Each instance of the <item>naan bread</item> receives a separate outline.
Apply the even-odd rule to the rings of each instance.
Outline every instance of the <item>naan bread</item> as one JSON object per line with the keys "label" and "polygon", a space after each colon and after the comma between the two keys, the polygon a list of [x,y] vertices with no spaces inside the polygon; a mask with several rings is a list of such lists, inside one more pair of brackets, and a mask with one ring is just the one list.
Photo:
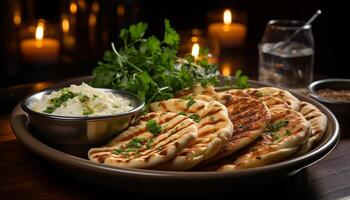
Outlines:
{"label": "naan bread", "polygon": [[312,149],[322,138],[326,130],[327,126],[327,118],[318,108],[311,104],[307,102],[301,102],[299,111],[306,119],[306,120],[310,122],[311,127],[310,132],[311,130],[311,134],[305,145],[301,146],[301,147],[295,155],[302,155],[306,153]]}
{"label": "naan bread", "polygon": [[199,121],[198,137],[187,146],[182,151],[178,153],[176,157],[168,162],[156,167],[157,169],[168,170],[186,170],[195,166],[201,162],[214,156],[228,140],[232,135],[233,127],[228,115],[226,107],[220,103],[216,101],[207,102],[199,100],[170,99],[169,100],[153,103],[149,106],[151,110],[157,112],[163,112],[167,111],[174,112],[181,112],[186,115]]}
{"label": "naan bread", "polygon": [[300,103],[299,100],[290,93],[288,91],[277,88],[271,87],[254,88],[242,89],[233,89],[221,92],[216,92],[214,86],[209,86],[203,87],[198,84],[191,88],[188,88],[177,93],[177,96],[180,97],[192,96],[193,99],[208,101],[221,101],[226,94],[231,94],[236,96],[245,97],[249,97],[261,100],[268,108],[279,107],[286,108],[290,108],[295,110],[299,110]]}
{"label": "naan bread", "polygon": [[180,98],[186,97],[189,96],[203,95],[214,96],[216,92],[214,87],[212,85],[208,85],[204,87],[200,84],[195,84],[195,85],[189,88],[186,88],[182,90],[175,93],[175,97]]}
{"label": "naan bread", "polygon": [[[89,149],[88,156],[91,161],[119,167],[144,168],[148,168],[165,162],[173,158],[186,146],[198,136],[198,124],[188,117],[174,113],[166,112],[168,113],[150,113],[140,118],[137,122],[115,138],[105,147]],[[152,120],[153,120],[162,126],[161,132],[157,134],[149,132],[146,124]]]}
{"label": "naan bread", "polygon": [[284,160],[290,156],[298,150],[299,146],[309,139],[309,135],[310,123],[298,112],[291,109],[279,108],[274,108],[270,110],[271,112],[272,118],[270,125],[266,128],[272,129],[271,124],[279,124],[281,125],[279,129],[276,129],[276,132],[265,132],[259,139],[249,146],[245,152],[234,161],[230,164],[225,165],[220,168],[219,167],[219,171],[226,171],[233,170],[256,167],[278,162]]}
{"label": "naan bread", "polygon": [[258,91],[262,93],[262,96],[269,95],[277,98],[284,101],[294,110],[298,111],[300,106],[300,101],[294,96],[289,92],[285,90],[273,87],[261,87],[263,88],[258,88]]}
{"label": "naan bread", "polygon": [[296,110],[299,110],[299,106],[300,104],[299,100],[290,93],[288,91],[277,88],[271,87],[261,87],[263,88],[258,88],[238,89],[234,89],[223,92],[226,93],[232,94],[238,96],[255,98],[260,100],[264,102],[268,108],[278,107],[289,108]]}
{"label": "naan bread", "polygon": [[266,126],[271,120],[271,115],[267,107],[263,103],[258,100],[252,98],[242,97],[235,96],[230,94],[226,94],[225,96],[222,96],[224,104],[227,107],[230,119],[233,124],[234,132],[232,136],[229,140],[217,154],[216,156],[204,163],[209,163],[219,159],[230,155],[240,149],[251,143],[259,137],[264,131]]}

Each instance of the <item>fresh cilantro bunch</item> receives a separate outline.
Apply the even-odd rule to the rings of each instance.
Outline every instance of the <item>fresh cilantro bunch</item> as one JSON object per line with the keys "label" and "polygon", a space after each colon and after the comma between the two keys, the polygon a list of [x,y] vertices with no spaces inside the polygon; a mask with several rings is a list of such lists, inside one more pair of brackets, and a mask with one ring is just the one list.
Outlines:
{"label": "fresh cilantro bunch", "polygon": [[112,51],[106,51],[102,61],[98,62],[98,66],[93,71],[93,79],[91,83],[94,87],[100,87],[120,89],[126,90],[135,94],[140,98],[145,101],[146,107],[152,102],[171,98],[175,92],[191,86],[200,82],[204,86],[208,84],[215,85],[218,81],[218,74],[217,66],[207,62],[208,50],[201,49],[199,59],[195,60],[193,56],[189,55],[184,58],[177,57],[177,52],[180,40],[179,36],[173,27],[172,28],[168,20],[165,20],[165,28],[163,38],[158,38],[153,35],[146,37],[147,24],[142,22],[121,30],[119,36],[123,43],[122,47],[117,50],[112,42]]}
{"label": "fresh cilantro bunch", "polygon": [[131,25],[128,29],[122,29],[119,36],[123,42],[123,47],[117,50],[112,43],[112,51],[106,51],[103,59],[93,71],[93,79],[91,84],[96,87],[118,88],[127,90],[137,95],[148,104],[153,101],[171,98],[175,92],[197,83],[208,84],[215,84],[217,81],[217,66],[207,63],[205,55],[202,59],[195,61],[192,56],[181,59],[176,56],[180,39],[178,34],[170,25],[169,21],[165,19],[165,26],[164,37],[160,39],[153,35],[146,37],[144,36],[149,25],[141,22],[135,25]]}

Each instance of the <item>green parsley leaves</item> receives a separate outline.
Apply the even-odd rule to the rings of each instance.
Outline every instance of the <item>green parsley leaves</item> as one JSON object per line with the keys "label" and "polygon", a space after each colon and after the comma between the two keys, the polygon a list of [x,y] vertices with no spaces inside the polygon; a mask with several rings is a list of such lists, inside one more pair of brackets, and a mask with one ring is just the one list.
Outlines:
{"label": "green parsley leaves", "polygon": [[235,84],[236,88],[241,89],[247,88],[249,87],[249,83],[248,80],[249,80],[248,76],[242,75],[242,71],[241,70],[237,70],[235,74],[235,78],[236,82]]}
{"label": "green parsley leaves", "polygon": [[194,98],[190,98],[187,103],[187,108],[189,108],[194,104],[197,102],[194,100],[192,99]]}
{"label": "green parsley leaves", "polygon": [[185,88],[190,87],[200,82],[203,85],[210,84],[215,85],[218,81],[218,73],[217,66],[207,62],[208,52],[201,50],[201,54],[200,59],[196,60],[190,55],[183,58],[178,58],[176,54],[179,46],[180,40],[179,36],[168,20],[164,21],[165,26],[163,38],[159,38],[153,35],[147,36],[146,32],[149,25],[142,22],[132,25],[128,28],[122,29],[119,35],[122,43],[118,45],[119,49],[112,45],[112,51],[106,51],[104,56],[93,71],[93,79],[90,85],[97,87],[123,89],[135,94],[141,99],[145,101],[146,107],[152,102],[172,98],[174,93]]}
{"label": "green parsley leaves", "polygon": [[162,126],[156,122],[156,121],[152,119],[153,120],[148,120],[146,124],[147,130],[151,133],[155,135],[158,135],[162,130]]}
{"label": "green parsley leaves", "polygon": [[188,117],[190,118],[197,123],[199,123],[201,119],[199,115],[197,114],[193,114]]}
{"label": "green parsley leaves", "polygon": [[56,98],[50,99],[50,103],[51,105],[46,108],[43,112],[48,113],[52,113],[63,104],[69,100],[70,99],[71,99],[78,95],[68,90],[64,89],[61,89],[62,93],[61,96]]}
{"label": "green parsley leaves", "polygon": [[126,147],[117,149],[116,150],[115,149],[113,153],[118,155],[121,154],[125,156],[127,156],[128,153],[135,153],[139,152],[140,149],[145,147],[147,149],[151,148],[152,145],[154,140],[153,138],[145,139],[147,138],[133,138],[130,142],[126,144]]}
{"label": "green parsley leaves", "polygon": [[279,131],[280,128],[284,126],[287,126],[289,122],[288,120],[281,120],[273,124],[268,124],[265,129],[265,132],[271,133]]}

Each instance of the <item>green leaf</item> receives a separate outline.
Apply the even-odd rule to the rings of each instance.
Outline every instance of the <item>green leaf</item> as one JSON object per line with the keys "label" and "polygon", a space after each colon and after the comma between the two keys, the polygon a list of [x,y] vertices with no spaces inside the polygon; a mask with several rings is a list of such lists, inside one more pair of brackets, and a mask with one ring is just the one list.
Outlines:
{"label": "green leaf", "polygon": [[179,44],[180,38],[176,31],[170,26],[170,24],[169,20],[165,19],[165,27],[164,42],[169,45],[173,47],[176,47],[176,50]]}
{"label": "green leaf", "polygon": [[129,34],[128,30],[124,28],[125,29],[122,29],[119,35],[119,36],[123,41],[125,44],[127,43],[128,39],[128,34]]}
{"label": "green leaf", "polygon": [[160,50],[160,41],[154,36],[152,36],[148,38],[146,42],[146,45],[148,49],[152,54]]}
{"label": "green leaf", "polygon": [[158,124],[155,120],[148,120],[146,124],[147,130],[151,133],[155,135],[158,135],[162,130],[162,126]]}
{"label": "green leaf", "polygon": [[131,25],[129,28],[130,35],[131,41],[134,41],[143,37],[148,27],[148,25],[146,23],[140,22],[139,23],[135,25]]}
{"label": "green leaf", "polygon": [[[175,92],[199,83],[205,86],[209,84],[214,85],[218,83],[218,74],[217,65],[208,63],[207,59],[209,51],[206,49],[200,49],[200,59],[195,61],[192,55],[187,56],[179,62],[179,58],[176,56],[180,39],[174,28],[171,27],[169,20],[165,20],[164,38],[160,39],[155,36],[145,37],[145,33],[147,29],[147,24],[142,22],[137,24],[132,25],[126,29],[122,29],[119,36],[124,43],[119,50],[113,44],[112,51],[107,50],[103,58],[97,65],[93,71],[93,79],[91,82],[92,86],[108,88],[123,89],[135,94],[146,102],[145,109],[143,113],[147,112],[150,102],[168,99],[173,97]],[[247,78],[239,74],[237,84],[240,87],[245,87],[244,83]]]}
{"label": "green leaf", "polygon": [[237,72],[236,70],[235,77],[236,81],[235,86],[240,89],[248,88],[249,86],[249,81],[248,83],[249,79],[248,76],[242,75],[241,76],[242,72],[243,71],[239,70]]}
{"label": "green leaf", "polygon": [[199,123],[201,119],[199,115],[197,114],[193,114],[188,117],[190,118],[197,123]]}
{"label": "green leaf", "polygon": [[288,120],[281,120],[275,123],[271,123],[267,124],[266,129],[265,127],[265,132],[272,133],[279,131],[281,127],[287,126],[289,122]]}

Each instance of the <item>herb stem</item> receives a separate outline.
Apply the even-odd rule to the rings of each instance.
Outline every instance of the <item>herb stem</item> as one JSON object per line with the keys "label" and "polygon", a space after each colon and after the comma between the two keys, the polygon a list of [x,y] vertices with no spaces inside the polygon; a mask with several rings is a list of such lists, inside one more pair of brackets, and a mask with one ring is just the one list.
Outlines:
{"label": "herb stem", "polygon": [[143,70],[142,70],[132,63],[128,61],[125,62],[140,72],[143,72]]}
{"label": "herb stem", "polygon": [[149,103],[152,102],[152,101],[156,96],[158,94],[162,91],[167,89],[170,87],[167,86],[165,87],[159,88],[156,93],[155,92],[151,98],[150,97]]}
{"label": "herb stem", "polygon": [[[132,63],[126,60],[125,62],[140,72],[143,72],[143,70],[142,70]],[[114,44],[112,41],[111,45],[113,50],[117,55],[117,56],[121,57],[121,56],[116,49]]]}

